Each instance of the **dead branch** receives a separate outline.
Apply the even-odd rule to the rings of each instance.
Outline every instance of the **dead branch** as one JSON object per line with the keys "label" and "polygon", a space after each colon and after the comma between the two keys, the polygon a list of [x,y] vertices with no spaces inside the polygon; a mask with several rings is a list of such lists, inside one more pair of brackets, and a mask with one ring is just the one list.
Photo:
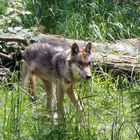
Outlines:
{"label": "dead branch", "polygon": [[0,37],[0,41],[5,42],[16,42],[21,43],[26,46],[28,46],[29,45],[26,39],[25,38],[21,38],[14,36],[16,37]]}
{"label": "dead branch", "polygon": [[12,60],[12,56],[10,54],[8,55],[0,52],[0,58],[8,60]]}

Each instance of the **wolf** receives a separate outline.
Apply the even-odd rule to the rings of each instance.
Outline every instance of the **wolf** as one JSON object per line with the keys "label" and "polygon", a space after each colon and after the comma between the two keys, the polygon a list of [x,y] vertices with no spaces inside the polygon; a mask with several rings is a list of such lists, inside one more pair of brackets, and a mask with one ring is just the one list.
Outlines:
{"label": "wolf", "polygon": [[64,117],[64,106],[63,108],[64,93],[66,93],[74,105],[76,109],[78,114],[83,117],[82,115],[83,107],[79,100],[77,98],[74,93],[74,86],[75,86],[83,79],[88,80],[91,78],[92,74],[92,63],[93,59],[91,51],[92,45],[91,41],[90,43],[89,41],[85,47],[79,47],[77,43],[73,43],[68,51],[61,51],[54,47],[46,43],[37,43],[33,44],[26,48],[25,49],[23,53],[23,66],[22,68],[23,82],[25,86],[29,83],[29,90],[33,100],[35,100],[35,91],[36,77],[40,78],[44,86],[45,92],[46,90],[47,104],[47,110],[49,114],[52,114],[51,110],[53,94],[53,84],[55,84],[56,89],[55,94],[57,102],[57,114],[58,118],[63,119]]}

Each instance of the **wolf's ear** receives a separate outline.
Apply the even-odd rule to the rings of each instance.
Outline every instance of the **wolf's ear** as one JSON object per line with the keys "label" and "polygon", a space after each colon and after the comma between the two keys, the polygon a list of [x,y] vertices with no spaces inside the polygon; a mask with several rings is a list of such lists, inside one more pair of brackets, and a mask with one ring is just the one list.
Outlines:
{"label": "wolf's ear", "polygon": [[72,55],[74,55],[78,54],[79,50],[79,45],[78,47],[77,43],[73,43],[71,47],[71,51]]}
{"label": "wolf's ear", "polygon": [[85,48],[85,52],[90,53],[91,53],[91,51],[92,43],[90,42],[89,41]]}

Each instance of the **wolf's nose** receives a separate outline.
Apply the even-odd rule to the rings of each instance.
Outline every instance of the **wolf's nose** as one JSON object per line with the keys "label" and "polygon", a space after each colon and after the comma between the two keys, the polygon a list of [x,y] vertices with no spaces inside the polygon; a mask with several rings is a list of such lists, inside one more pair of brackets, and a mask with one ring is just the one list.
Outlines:
{"label": "wolf's nose", "polygon": [[89,75],[87,75],[86,78],[88,80],[92,77]]}

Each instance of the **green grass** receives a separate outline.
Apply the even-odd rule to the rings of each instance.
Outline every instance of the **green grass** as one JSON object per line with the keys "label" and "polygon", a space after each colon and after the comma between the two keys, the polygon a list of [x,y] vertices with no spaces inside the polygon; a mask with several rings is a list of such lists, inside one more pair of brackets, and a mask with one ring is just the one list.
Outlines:
{"label": "green grass", "polygon": [[135,83],[128,82],[127,78],[123,78],[119,81],[119,76],[115,79],[110,75],[112,74],[103,73],[103,75],[96,75],[94,70],[92,80],[86,82],[82,82],[75,91],[78,96],[82,101],[85,107],[84,110],[87,122],[87,126],[81,125],[80,129],[78,129],[79,124],[75,109],[66,96],[65,101],[65,121],[60,124],[53,123],[52,120],[46,118],[45,115],[46,113],[44,109],[46,105],[45,101],[43,97],[44,92],[39,83],[37,89],[38,93],[37,97],[38,97],[37,101],[34,104],[29,98],[28,92],[22,90],[20,85],[17,79],[16,74],[13,74],[11,80],[1,84],[0,93],[0,139],[3,140],[63,140],[110,140],[138,140],[140,137],[139,119],[140,115],[139,113],[140,109],[140,95],[139,97],[140,89],[138,83],[134,84]]}
{"label": "green grass", "polygon": [[[17,77],[17,73],[13,73],[11,78],[1,83],[0,88],[0,140],[140,140],[140,89],[139,82],[134,79],[128,80],[127,76],[119,76],[114,78],[111,72],[107,73],[102,71],[99,76],[94,69],[92,80],[87,82],[83,82],[74,90],[85,106],[84,110],[87,122],[87,127],[81,125],[80,129],[78,129],[79,124],[75,109],[66,96],[65,101],[65,121],[60,124],[55,124],[49,119],[45,117],[46,113],[45,109],[46,103],[43,97],[44,92],[39,83],[37,89],[38,93],[36,102],[30,101],[28,92],[23,90]],[[27,0],[22,3],[20,0],[16,1],[24,5],[18,8],[22,8],[22,7],[32,12],[32,15],[27,15],[23,18],[21,26],[25,28],[42,25],[46,26],[44,32],[62,35],[68,38],[96,41],[102,41],[128,38],[139,37],[140,33],[140,6],[134,2],[127,0],[122,3],[117,1],[109,0],[94,0],[96,1],[88,0],[62,0],[53,1],[47,0],[46,1],[40,0]],[[4,2],[0,9],[1,17],[4,12],[3,10],[7,6]],[[9,23],[1,23],[2,27],[11,26]],[[53,108],[55,112],[55,105]]]}
{"label": "green grass", "polygon": [[97,41],[102,41],[109,40],[113,41],[117,39],[121,39],[139,37],[140,31],[139,24],[140,26],[140,5],[133,1],[129,1],[129,0],[122,2],[110,0],[93,0],[95,1],[89,0],[73,0],[67,1],[68,0],[49,1],[51,0],[44,1],[38,0],[34,1],[32,0],[29,0],[25,1],[27,9],[33,13],[28,17],[28,21],[24,22],[24,25],[31,24],[27,26],[41,25],[40,24],[44,26],[45,28],[44,32],[55,34],[63,35],[68,38],[69,37],[70,38]]}

